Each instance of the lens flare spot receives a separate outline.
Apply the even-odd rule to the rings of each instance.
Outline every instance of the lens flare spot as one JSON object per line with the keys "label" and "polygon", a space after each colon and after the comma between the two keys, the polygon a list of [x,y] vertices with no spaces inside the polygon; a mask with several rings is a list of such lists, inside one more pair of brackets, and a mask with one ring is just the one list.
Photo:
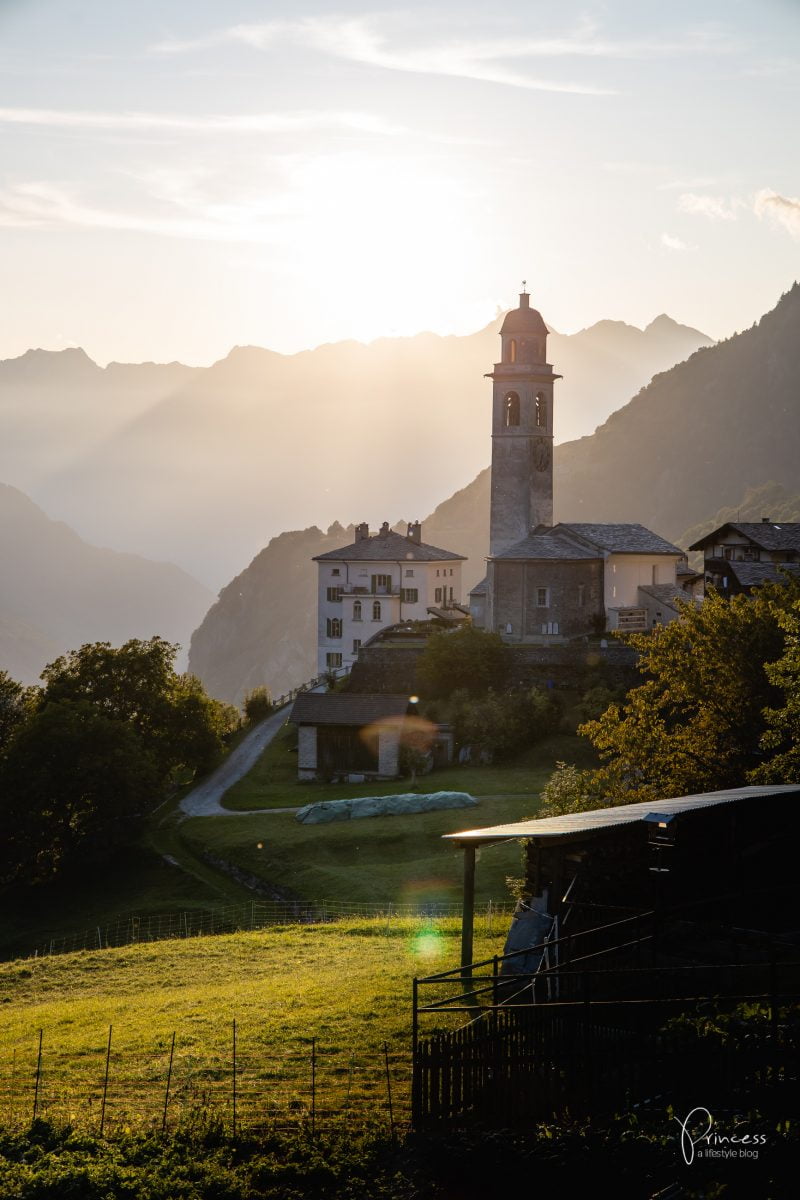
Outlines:
{"label": "lens flare spot", "polygon": [[412,937],[411,950],[413,955],[422,960],[431,960],[441,956],[444,949],[443,938],[435,929],[427,928],[419,931]]}

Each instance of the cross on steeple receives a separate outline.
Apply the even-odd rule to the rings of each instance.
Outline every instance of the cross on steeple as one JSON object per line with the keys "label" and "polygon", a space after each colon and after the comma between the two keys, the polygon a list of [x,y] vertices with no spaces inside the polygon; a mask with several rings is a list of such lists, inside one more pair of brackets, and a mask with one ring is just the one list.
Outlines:
{"label": "cross on steeple", "polygon": [[525,292],[526,288],[527,281],[523,278],[522,285],[523,292]]}

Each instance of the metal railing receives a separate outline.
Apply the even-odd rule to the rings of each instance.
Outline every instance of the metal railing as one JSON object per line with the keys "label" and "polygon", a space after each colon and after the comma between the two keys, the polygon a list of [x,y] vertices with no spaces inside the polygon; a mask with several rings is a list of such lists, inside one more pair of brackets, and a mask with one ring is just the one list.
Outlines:
{"label": "metal railing", "polygon": [[316,688],[327,684],[330,677],[338,679],[349,675],[352,664],[344,664],[340,667],[331,669],[282,694],[273,701],[273,712],[276,712],[292,703],[297,696],[305,692],[312,691]]}

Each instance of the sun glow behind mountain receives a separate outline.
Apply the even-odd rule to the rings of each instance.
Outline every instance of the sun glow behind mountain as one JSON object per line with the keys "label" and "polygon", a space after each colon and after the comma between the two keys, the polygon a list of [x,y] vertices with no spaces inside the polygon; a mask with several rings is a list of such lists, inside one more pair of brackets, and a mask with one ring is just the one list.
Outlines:
{"label": "sun glow behind mountain", "polygon": [[[464,297],[474,295],[467,278],[475,264],[465,252],[476,224],[478,199],[466,193],[430,159],[413,155],[374,156],[353,152],[310,159],[296,173],[297,202],[293,234],[293,263],[313,288],[320,281],[333,282],[331,305],[347,315],[348,335],[364,342],[388,334],[411,335],[423,328],[437,333],[471,332],[495,315],[490,298],[465,302]],[[432,278],[441,282],[435,289],[424,283]]]}

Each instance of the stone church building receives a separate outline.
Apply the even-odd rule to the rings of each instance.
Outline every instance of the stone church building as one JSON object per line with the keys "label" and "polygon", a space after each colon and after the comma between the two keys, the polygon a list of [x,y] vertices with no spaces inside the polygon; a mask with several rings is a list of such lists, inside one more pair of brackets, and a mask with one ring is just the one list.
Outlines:
{"label": "stone church building", "polygon": [[676,574],[684,556],[681,550],[639,524],[553,524],[553,466],[554,384],[560,377],[547,362],[547,328],[539,312],[530,307],[528,292],[522,292],[518,308],[508,313],[501,328],[501,360],[489,375],[493,382],[490,541],[486,578],[471,591],[470,608],[475,625],[498,632],[511,642],[551,642],[611,629],[643,630],[678,617],[676,597],[685,595]]}

